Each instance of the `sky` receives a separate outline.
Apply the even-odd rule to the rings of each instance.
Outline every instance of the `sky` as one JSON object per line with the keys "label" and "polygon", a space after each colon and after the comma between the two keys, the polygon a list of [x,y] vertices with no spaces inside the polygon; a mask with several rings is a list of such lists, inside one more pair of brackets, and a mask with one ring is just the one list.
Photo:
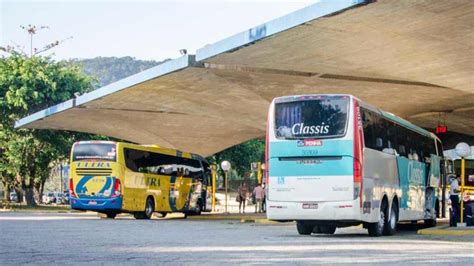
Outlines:
{"label": "sky", "polygon": [[297,10],[316,2],[316,0],[269,0],[251,1],[247,0],[179,1],[156,1],[146,0],[136,1],[88,0],[82,1],[0,0],[0,46],[19,45],[26,51],[30,51],[30,37],[19,25],[49,26],[39,32],[33,38],[33,47],[40,48],[53,41],[66,39],[62,44],[46,54],[58,60],[73,58],[91,58],[99,56],[131,56],[139,59],[152,60],[161,60],[180,57],[179,49],[187,49],[192,55],[199,48]]}

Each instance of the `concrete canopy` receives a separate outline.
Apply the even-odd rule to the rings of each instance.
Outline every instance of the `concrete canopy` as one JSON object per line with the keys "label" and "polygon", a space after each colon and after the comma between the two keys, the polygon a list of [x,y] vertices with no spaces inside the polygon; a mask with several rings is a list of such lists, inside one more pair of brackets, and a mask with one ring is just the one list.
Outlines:
{"label": "concrete canopy", "polygon": [[209,155],[249,139],[264,136],[268,105],[274,97],[293,94],[324,93],[348,93],[426,128],[434,128],[440,122],[445,123],[450,131],[474,135],[474,1],[406,1],[384,0],[367,4],[363,1],[342,1],[323,1],[198,50],[195,56],[187,55],[25,118],[17,122],[18,127],[72,130],[107,135],[139,143],[151,143]]}

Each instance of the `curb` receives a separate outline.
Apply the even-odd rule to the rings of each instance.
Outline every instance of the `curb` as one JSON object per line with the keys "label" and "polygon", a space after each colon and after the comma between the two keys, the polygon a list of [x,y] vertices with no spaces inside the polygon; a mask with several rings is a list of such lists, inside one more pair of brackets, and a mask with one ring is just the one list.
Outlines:
{"label": "curb", "polygon": [[438,226],[440,227],[422,229],[418,230],[417,233],[419,235],[435,235],[456,236],[474,236],[474,230],[472,229],[450,229],[449,225],[446,225],[442,226]]}

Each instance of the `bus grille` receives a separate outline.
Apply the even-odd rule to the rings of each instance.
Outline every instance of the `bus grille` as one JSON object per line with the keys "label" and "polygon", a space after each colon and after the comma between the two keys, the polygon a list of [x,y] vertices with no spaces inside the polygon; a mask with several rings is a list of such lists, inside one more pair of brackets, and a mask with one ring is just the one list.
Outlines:
{"label": "bus grille", "polygon": [[88,176],[108,176],[112,173],[112,169],[110,168],[78,168],[76,169],[76,173],[77,175]]}

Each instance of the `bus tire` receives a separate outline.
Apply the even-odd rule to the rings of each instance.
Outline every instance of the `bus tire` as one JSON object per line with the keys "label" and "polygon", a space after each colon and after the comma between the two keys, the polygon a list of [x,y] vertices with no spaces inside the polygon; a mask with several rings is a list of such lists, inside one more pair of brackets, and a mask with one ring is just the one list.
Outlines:
{"label": "bus tire", "polygon": [[151,219],[152,216],[154,212],[154,200],[152,196],[148,197],[146,202],[144,214],[144,219]]}
{"label": "bus tire", "polygon": [[151,219],[152,215],[154,211],[154,202],[152,197],[148,197],[146,201],[145,208],[146,209],[142,212],[136,212],[133,214],[136,220],[137,219]]}
{"label": "bus tire", "polygon": [[398,212],[397,206],[395,204],[393,201],[390,213],[390,216],[385,220],[387,220],[384,226],[384,230],[383,234],[389,236],[394,235],[396,231],[397,222]]}
{"label": "bus tire", "polygon": [[386,205],[385,201],[382,201],[382,205],[380,209],[379,219],[378,222],[374,223],[369,223],[368,226],[368,230],[369,236],[378,237],[383,235],[385,225],[386,221],[385,215],[386,211]]}
{"label": "bus tire", "polygon": [[326,234],[334,234],[336,230],[336,226],[328,225],[330,226],[320,226],[321,233]]}
{"label": "bus tire", "polygon": [[312,233],[319,234],[321,234],[322,233],[321,228],[321,227],[317,225],[313,227],[313,229]]}
{"label": "bus tire", "polygon": [[312,233],[313,229],[313,227],[304,222],[300,221],[297,221],[296,226],[297,226],[297,230],[300,235],[310,235]]}
{"label": "bus tire", "polygon": [[434,219],[425,219],[424,221],[424,225],[427,227],[435,227],[437,223],[436,222],[436,218]]}
{"label": "bus tire", "polygon": [[114,219],[116,217],[117,213],[109,212],[107,212],[106,215],[107,218],[110,219]]}

